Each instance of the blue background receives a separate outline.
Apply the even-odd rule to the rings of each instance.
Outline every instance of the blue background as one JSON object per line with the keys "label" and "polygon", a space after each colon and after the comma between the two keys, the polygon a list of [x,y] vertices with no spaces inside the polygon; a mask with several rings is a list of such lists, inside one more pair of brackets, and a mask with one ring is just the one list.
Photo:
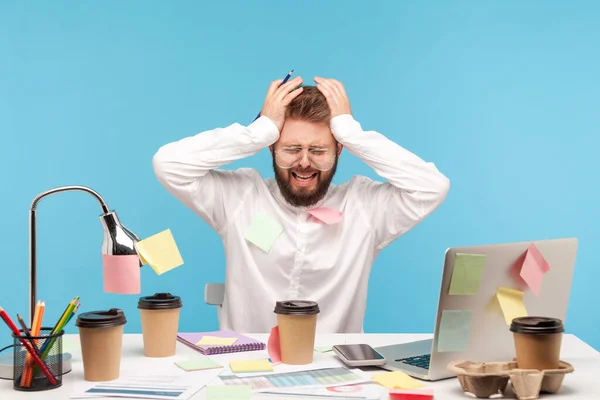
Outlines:
{"label": "blue background", "polygon": [[[452,246],[576,236],[581,239],[567,321],[568,331],[600,349],[600,310],[588,306],[597,303],[599,223],[597,166],[600,52],[599,2],[590,1],[501,1],[377,2],[349,1],[172,2],[148,1],[0,2],[0,129],[1,141],[0,304],[12,314],[28,315],[28,212],[31,201],[40,192],[61,185],[82,184],[97,190],[131,230],[144,238],[170,227],[186,264],[159,277],[149,267],[142,270],[143,292],[170,291],[185,299],[181,330],[204,330],[217,328],[215,309],[203,303],[203,284],[223,281],[225,257],[218,235],[165,191],[154,177],[150,159],[161,145],[214,127],[250,122],[260,109],[269,81],[283,77],[292,67],[310,83],[314,75],[339,78],[346,86],[355,116],[365,128],[377,130],[428,161],[433,161],[453,184],[446,202],[429,219],[385,249],[376,261],[371,278],[365,329],[369,332],[432,332],[444,250]],[[84,193],[66,193],[44,199],[39,207],[39,298],[47,300],[46,320],[53,323],[74,295],[81,295],[82,311],[112,307],[122,307],[129,317],[126,332],[140,332],[135,296],[103,294],[100,246],[102,239],[98,202]],[[378,178],[369,167],[345,152],[335,182],[342,182],[357,174]],[[255,167],[265,176],[273,176],[267,150],[227,167]],[[8,329],[0,324],[0,345],[9,343]]]}

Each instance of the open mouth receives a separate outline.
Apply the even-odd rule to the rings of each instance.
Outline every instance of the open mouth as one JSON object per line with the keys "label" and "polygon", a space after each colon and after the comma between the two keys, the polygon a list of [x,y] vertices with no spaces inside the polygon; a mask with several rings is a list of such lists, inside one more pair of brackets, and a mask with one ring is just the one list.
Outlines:
{"label": "open mouth", "polygon": [[292,175],[295,181],[300,185],[306,185],[310,184],[316,179],[317,175],[317,173],[309,174],[298,174],[292,171]]}

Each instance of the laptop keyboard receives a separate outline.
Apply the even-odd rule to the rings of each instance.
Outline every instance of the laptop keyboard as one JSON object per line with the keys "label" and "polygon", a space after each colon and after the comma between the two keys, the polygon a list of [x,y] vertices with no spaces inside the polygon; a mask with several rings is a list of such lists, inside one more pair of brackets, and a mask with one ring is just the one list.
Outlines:
{"label": "laptop keyboard", "polygon": [[427,355],[416,356],[399,359],[395,360],[396,362],[400,362],[418,367],[426,369],[429,369],[430,361],[430,354],[425,354]]}

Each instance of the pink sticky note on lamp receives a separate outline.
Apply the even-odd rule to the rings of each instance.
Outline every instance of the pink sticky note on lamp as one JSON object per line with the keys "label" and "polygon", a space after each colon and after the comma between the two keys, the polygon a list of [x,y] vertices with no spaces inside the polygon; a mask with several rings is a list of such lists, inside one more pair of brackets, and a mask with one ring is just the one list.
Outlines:
{"label": "pink sticky note on lamp", "polygon": [[339,223],[342,219],[342,213],[337,210],[321,207],[323,208],[310,209],[308,212],[314,217],[327,224],[334,224]]}
{"label": "pink sticky note on lamp", "polygon": [[544,274],[550,270],[550,266],[543,256],[534,244],[531,244],[527,251],[520,273],[521,278],[525,281],[533,293],[537,296],[539,296],[542,284]]}
{"label": "pink sticky note on lamp", "polygon": [[273,364],[277,364],[281,363],[281,357],[280,342],[278,326],[272,328],[268,341],[267,346],[268,353],[270,359]]}
{"label": "pink sticky note on lamp", "polygon": [[137,255],[102,255],[103,265],[104,291],[108,293],[123,294],[141,294],[141,281],[139,259]]}
{"label": "pink sticky note on lamp", "polygon": [[391,400],[424,400],[433,398],[434,394],[432,389],[390,389],[389,396]]}

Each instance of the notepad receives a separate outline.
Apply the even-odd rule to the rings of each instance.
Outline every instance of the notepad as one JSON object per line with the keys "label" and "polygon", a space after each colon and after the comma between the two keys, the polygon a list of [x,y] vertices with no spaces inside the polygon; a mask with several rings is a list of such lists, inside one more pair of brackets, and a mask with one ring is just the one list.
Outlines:
{"label": "notepad", "polygon": [[[217,354],[240,352],[247,351],[264,350],[266,347],[265,343],[256,340],[231,330],[222,330],[224,331],[219,331],[195,333],[178,333],[178,341],[206,355]],[[237,338],[236,342],[231,345],[210,346],[202,345],[196,345],[204,336],[209,336],[225,338]]]}
{"label": "notepad", "polygon": [[260,359],[256,360],[242,360],[230,361],[230,366],[231,370],[235,373],[254,372],[268,372],[273,371],[273,367],[271,363],[266,359]]}

